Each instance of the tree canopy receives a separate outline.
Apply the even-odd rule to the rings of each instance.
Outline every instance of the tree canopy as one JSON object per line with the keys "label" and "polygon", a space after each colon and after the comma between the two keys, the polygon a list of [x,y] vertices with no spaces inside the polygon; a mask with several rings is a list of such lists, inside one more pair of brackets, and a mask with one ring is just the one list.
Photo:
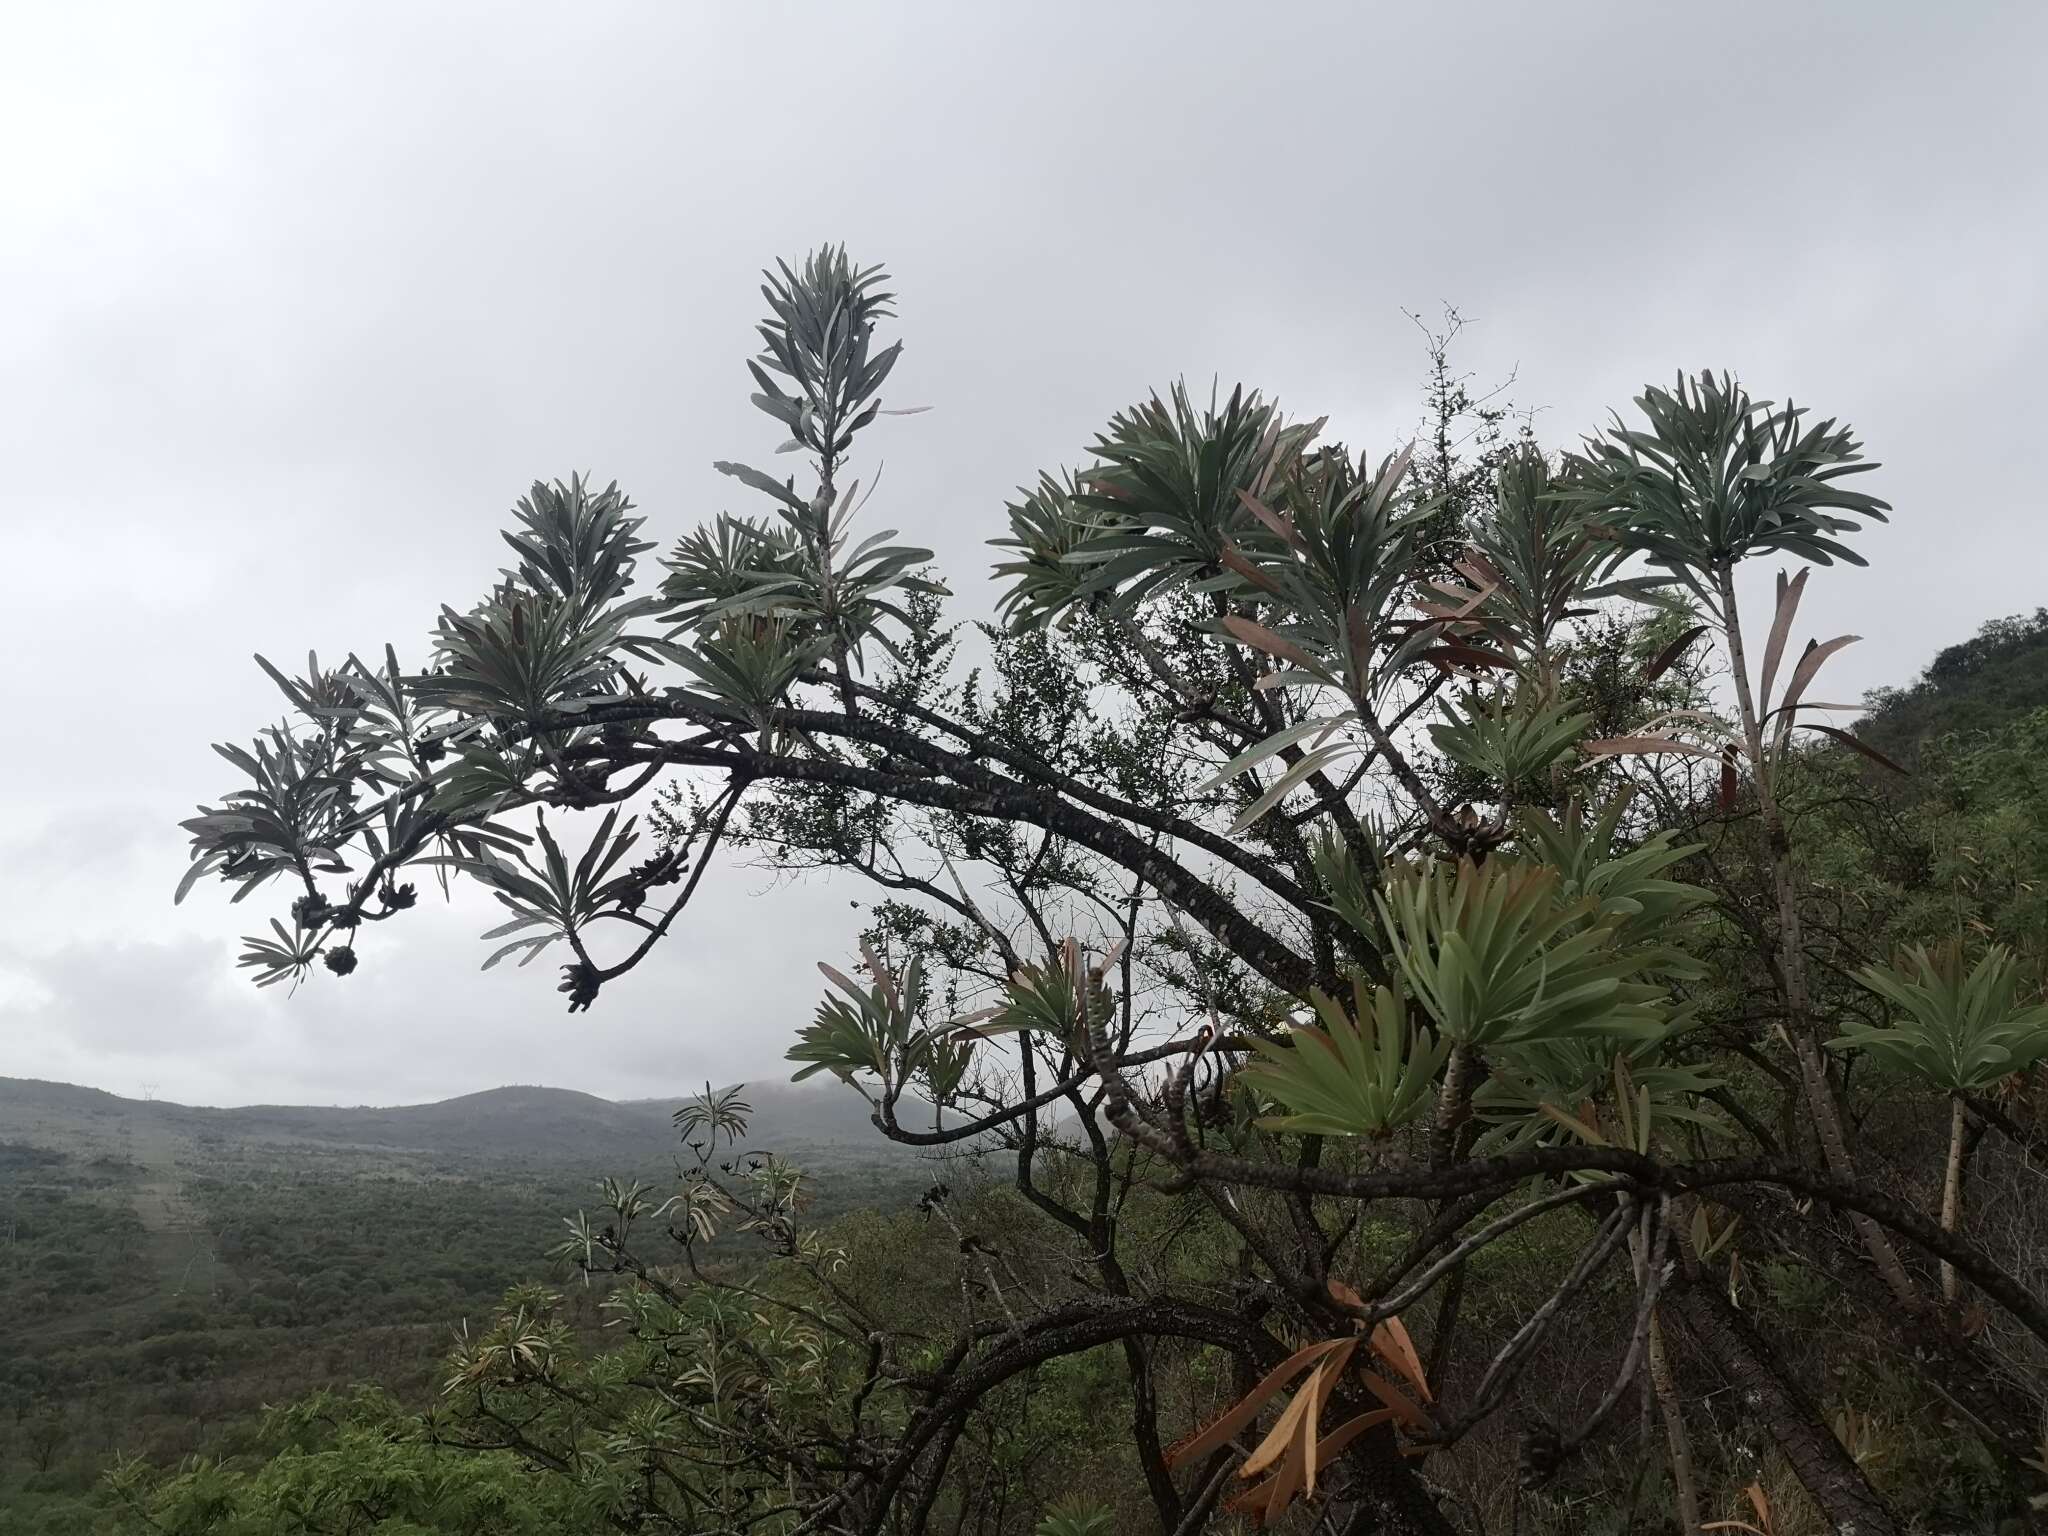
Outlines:
{"label": "tree canopy", "polygon": [[[1624,1525],[1657,1499],[1698,1529],[1710,1414],[1738,1411],[1836,1529],[1904,1531],[1851,1441],[1817,1411],[1827,1365],[1786,1344],[1743,1265],[1804,1255],[1897,1350],[1898,1392],[1958,1416],[2011,1511],[2031,1492],[2048,1307],[2011,1264],[1877,1157],[1847,1069],[1862,1056],[1911,1070],[1928,1029],[1964,1031],[1968,1069],[1921,1074],[1955,1106],[1949,1183],[1979,1095],[2048,1048],[2048,1029],[2003,950],[1972,974],[1843,950],[1801,837],[1811,783],[1888,767],[1869,743],[1825,723],[1813,686],[1848,636],[1793,643],[1813,566],[1860,565],[1857,532],[1888,514],[1853,431],[1718,374],[1679,375],[1565,453],[1494,434],[1457,473],[1341,443],[1252,390],[1171,388],[1111,417],[1076,469],[1041,474],[1006,507],[989,603],[955,618],[930,554],[880,526],[874,477],[854,474],[903,358],[885,275],[831,247],[767,272],[752,395],[801,473],[718,462],[749,502],[657,547],[624,492],[577,477],[533,485],[503,537],[513,559],[469,607],[443,607],[422,662],[384,650],[292,676],[266,661],[289,715],[249,744],[219,747],[242,782],[193,818],[187,876],[291,897],[241,957],[263,987],[376,964],[375,928],[415,905],[422,881],[474,880],[504,908],[481,963],[551,957],[570,1011],[592,1009],[674,931],[720,859],[852,874],[876,890],[787,1055],[867,1098],[879,1137],[1002,1159],[1013,1206],[937,1182],[923,1212],[958,1242],[959,1293],[908,1316],[880,1311],[846,1251],[804,1224],[802,1172],[748,1145],[740,1091],[685,1108],[686,1164],[672,1189],[616,1183],[563,1250],[585,1274],[614,1278],[615,1347],[586,1351],[537,1288],[457,1352],[437,1435],[553,1474],[617,1529],[783,1533],[1121,1528],[1188,1533],[1234,1517],[1360,1532],[1477,1531],[1504,1454],[1515,1518],[1579,1479],[1600,1483]],[[1081,1394],[1086,1480],[1046,1465],[1045,1378],[1108,1358],[1116,1371]],[[700,1256],[738,1230],[776,1260],[744,1282],[706,1274]],[[1792,561],[1761,624],[1738,606],[1736,572],[1754,558]],[[1467,1303],[1500,1279],[1502,1254],[1532,1293],[1511,1319]],[[1705,1372],[1739,1385],[1739,1409],[1706,1409],[1685,1383]],[[1670,1476],[1644,1491],[1653,1423]],[[1939,987],[1963,988],[1962,1020],[1941,1025]],[[1706,682],[1725,665],[1732,713]]]}

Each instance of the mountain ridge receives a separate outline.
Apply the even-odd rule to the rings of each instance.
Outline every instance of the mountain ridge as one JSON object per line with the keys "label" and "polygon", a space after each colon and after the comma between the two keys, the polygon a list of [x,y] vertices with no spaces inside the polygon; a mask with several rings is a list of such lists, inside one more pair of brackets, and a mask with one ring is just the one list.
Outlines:
{"label": "mountain ridge", "polygon": [[[250,1105],[227,1107],[187,1105],[160,1099],[131,1099],[86,1085],[0,1076],[0,1140],[101,1147],[112,1138],[233,1146],[258,1157],[265,1148],[303,1147],[473,1164],[619,1164],[622,1171],[672,1159],[677,1143],[672,1113],[691,1095],[614,1101],[578,1090],[530,1084],[505,1085],[439,1100],[390,1106]],[[748,1147],[776,1151],[800,1160],[806,1150],[830,1149],[839,1157],[854,1149],[885,1161],[904,1151],[885,1140],[869,1123],[867,1103],[855,1094],[769,1083],[743,1089],[754,1112]]]}
{"label": "mountain ridge", "polygon": [[[59,1092],[127,1104],[158,1105],[172,1109],[225,1114],[289,1111],[393,1112],[436,1109],[471,1101],[528,1093],[559,1100],[576,1100],[620,1108],[636,1108],[680,1104],[702,1090],[694,1089],[671,1096],[654,1095],[614,1099],[586,1091],[543,1084],[509,1083],[434,1099],[389,1103],[323,1104],[264,1101],[228,1105],[202,1104],[153,1097],[135,1098],[87,1084],[0,1074],[0,1093],[9,1089]],[[824,1093],[823,1089],[791,1089],[776,1083],[756,1083],[750,1080],[742,1085],[747,1092],[766,1092],[770,1097],[787,1093]],[[736,1084],[721,1085],[721,1091]]]}

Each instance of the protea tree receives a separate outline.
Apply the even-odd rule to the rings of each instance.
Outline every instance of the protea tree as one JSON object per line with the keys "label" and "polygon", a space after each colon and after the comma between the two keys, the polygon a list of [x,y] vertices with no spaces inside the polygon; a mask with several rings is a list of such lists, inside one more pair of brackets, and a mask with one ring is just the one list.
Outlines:
{"label": "protea tree", "polygon": [[[1944,1230],[1956,1231],[1960,1220],[1962,1174],[1969,1113],[1967,1096],[1981,1094],[2048,1054],[2048,1002],[2020,1003],[2021,969],[2005,946],[1991,945],[1973,966],[1966,966],[1962,945],[1953,940],[1932,950],[1910,946],[1888,967],[1866,967],[1857,978],[1888,1005],[1892,1021],[1885,1026],[1858,1025],[1828,1043],[1832,1049],[1862,1051],[1884,1070],[1913,1077],[1950,1096],[1951,1126],[1940,1219]],[[1954,1267],[1944,1262],[1941,1271],[1945,1296],[1954,1301],[1959,1287]]]}
{"label": "protea tree", "polygon": [[[1884,521],[1889,504],[1853,487],[1849,478],[1875,469],[1851,430],[1830,419],[1813,423],[1803,408],[1754,399],[1731,376],[1704,373],[1640,395],[1641,427],[1621,421],[1588,443],[1575,468],[1583,503],[1612,524],[1617,542],[1668,575],[1699,604],[1725,643],[1737,708],[1734,727],[1695,716],[1654,722],[1642,734],[1592,743],[1593,750],[1614,755],[1682,754],[1720,761],[1724,804],[1731,804],[1745,764],[1770,855],[1778,912],[1777,968],[1784,992],[1791,1041],[1824,1158],[1838,1177],[1856,1172],[1820,1044],[1824,1032],[1813,1012],[1794,858],[1779,792],[1779,778],[1800,727],[1824,733],[1867,755],[1876,755],[1846,731],[1801,719],[1802,713],[1841,707],[1810,700],[1806,692],[1829,657],[1858,638],[1851,634],[1806,644],[1779,691],[1775,688],[1811,567],[1778,576],[1775,608],[1758,675],[1752,679],[1749,645],[1737,599],[1736,571],[1748,559],[1779,554],[1823,565],[1867,563],[1845,540],[1868,521]],[[1917,1308],[1920,1300],[1890,1240],[1872,1219],[1852,1217],[1873,1260],[1902,1306]]]}
{"label": "protea tree", "polygon": [[[263,984],[376,963],[374,935],[415,902],[409,868],[481,884],[504,910],[482,963],[554,954],[570,1009],[590,1009],[680,925],[719,859],[852,874],[876,894],[789,1058],[865,1094],[878,1135],[912,1146],[1003,1152],[1026,1227],[1005,1235],[969,1227],[944,1179],[925,1197],[930,1265],[958,1276],[957,1296],[906,1322],[803,1219],[802,1171],[733,1146],[745,1102],[710,1090],[677,1121],[695,1157],[679,1190],[608,1185],[609,1219],[578,1220],[569,1257],[621,1281],[614,1349],[583,1364],[546,1303],[523,1304],[458,1365],[449,1438],[505,1447],[578,1482],[621,1529],[849,1533],[1029,1530],[1064,1490],[1028,1484],[1018,1400],[1054,1361],[1109,1347],[1123,1400],[1062,1454],[1116,1457],[1131,1486],[1099,1490],[1120,1528],[1196,1532],[1222,1507],[1270,1518],[1310,1501],[1325,1529],[1440,1535],[1458,1529],[1442,1486],[1513,1481],[1472,1469],[1476,1428],[1505,1413],[1530,1490],[1633,1421],[1620,1412],[1671,1318],[1694,1372],[1725,1378],[1830,1519],[1870,1536],[1899,1530],[1877,1489],[1809,1404],[1816,1390],[1740,1309],[1732,1222],[1708,1204],[1789,1189],[1786,1231],[1822,1243],[1845,1211],[1897,1297],[1872,1328],[1916,1327],[1913,1358],[2015,1468],[2032,1452],[2035,1412],[1955,1333],[1929,1329],[1900,1241],[1948,1263],[2047,1341],[2048,1308],[1969,1242],[1860,1176],[1825,1067],[1778,779],[1827,644],[1809,648],[1775,692],[1804,575],[1788,579],[1753,688],[1732,579],[1745,558],[1853,559],[1843,538],[1883,505],[1846,487],[1855,439],[1708,375],[1643,397],[1644,417],[1567,460],[1510,454],[1448,575],[1433,553],[1443,511],[1418,489],[1407,450],[1359,452],[1251,390],[1171,390],[1112,416],[1078,468],[1038,475],[1010,506],[985,623],[948,623],[928,552],[872,527],[874,476],[853,469],[886,415],[901,354],[883,274],[832,249],[769,273],[753,397],[799,472],[718,463],[757,510],[714,515],[669,544],[650,588],[647,523],[619,490],[576,479],[539,485],[514,509],[513,562],[469,607],[443,609],[420,664],[347,662],[278,681],[291,718],[227,759],[246,781],[191,821],[192,868],[248,896],[281,877],[292,899],[243,959]],[[1777,884],[1779,931],[1763,935],[1789,1006],[1784,1039],[1718,1050],[1701,935],[1751,916],[1698,855],[1715,796],[1626,796],[1614,759],[1643,750],[1749,766]],[[1739,718],[1719,729],[1709,705],[1593,741],[1570,666],[1588,615],[1691,603],[1727,641]],[[698,1266],[704,1244],[761,1241],[770,1279]],[[1801,1085],[1787,1138],[1754,1106],[1779,1079]],[[1509,1267],[1474,1261],[1540,1220],[1547,1242]],[[1509,1278],[1540,1295],[1492,1296],[1493,1338],[1461,1304]],[[1573,1396],[1533,1360],[1581,1360]],[[1561,1329],[1609,1304],[1617,1326],[1567,1337]],[[1665,1393],[1675,1457],[1687,1404]],[[1692,636],[1642,667],[1646,685]]]}

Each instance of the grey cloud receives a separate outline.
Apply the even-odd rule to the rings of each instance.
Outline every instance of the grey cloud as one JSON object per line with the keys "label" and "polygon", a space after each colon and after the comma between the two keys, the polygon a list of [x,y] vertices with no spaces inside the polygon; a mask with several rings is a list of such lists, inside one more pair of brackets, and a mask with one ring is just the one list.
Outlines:
{"label": "grey cloud", "polygon": [[[1467,360],[1483,379],[1508,373],[1553,442],[1585,430],[1647,380],[1710,364],[1851,418],[1871,440],[1900,521],[1866,541],[1874,569],[1815,581],[1810,621],[1869,637],[1840,660],[1836,689],[1896,681],[1986,616],[2039,603],[2031,367],[2045,340],[2040,7],[1726,4],[1712,13],[1590,2],[1542,7],[1286,7],[1254,24],[1227,5],[809,7],[17,7],[0,26],[0,281],[11,296],[1,361],[0,798],[15,831],[57,839],[0,871],[0,923],[60,994],[34,1028],[9,1017],[0,1069],[117,1082],[183,1047],[186,1093],[201,1097],[412,1097],[534,1077],[610,1092],[770,1070],[812,1002],[811,959],[846,947],[845,895],[820,886],[757,900],[758,876],[722,873],[665,961],[567,1029],[542,969],[476,978],[478,909],[397,925],[351,981],[246,997],[227,940],[264,914],[207,897],[173,913],[177,819],[223,784],[207,741],[260,727],[277,702],[246,656],[419,647],[436,605],[473,596],[499,564],[498,518],[535,475],[617,475],[667,538],[731,501],[710,460],[765,453],[771,440],[744,396],[757,266],[827,238],[892,265],[904,298],[902,400],[938,409],[889,427],[877,516],[937,548],[970,608],[1003,497],[1042,467],[1073,460],[1108,413],[1176,375],[1256,382],[1357,440],[1389,445],[1414,428],[1420,351],[1403,311],[1453,301],[1478,319]],[[109,1034],[147,1002],[166,1022],[148,1041]],[[128,952],[97,976],[78,953]]]}

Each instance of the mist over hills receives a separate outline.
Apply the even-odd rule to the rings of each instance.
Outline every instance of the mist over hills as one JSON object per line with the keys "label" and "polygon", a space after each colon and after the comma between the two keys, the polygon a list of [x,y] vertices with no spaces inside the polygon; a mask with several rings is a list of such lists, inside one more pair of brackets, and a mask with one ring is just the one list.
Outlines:
{"label": "mist over hills", "polygon": [[[491,1165],[628,1171],[669,1161],[677,1142],[671,1116],[688,1094],[617,1102],[574,1090],[528,1085],[504,1086],[425,1104],[345,1107],[274,1105],[215,1108],[131,1098],[72,1084],[0,1076],[0,1138],[79,1151],[119,1151],[121,1142],[157,1145],[170,1141],[259,1157],[268,1148],[283,1157],[324,1153],[467,1166]],[[802,1159],[824,1153],[829,1161],[909,1159],[909,1152],[886,1141],[870,1124],[866,1102],[849,1089],[747,1084],[743,1094],[755,1111],[748,1145]]]}
{"label": "mist over hills", "polygon": [[[505,1086],[425,1104],[342,1107],[267,1105],[221,1108],[133,1098],[72,1084],[0,1076],[0,1532],[13,1532],[7,1431],[37,1412],[85,1456],[132,1448],[171,1464],[207,1448],[225,1423],[253,1424],[264,1406],[295,1401],[317,1388],[368,1380],[417,1403],[434,1400],[454,1328],[488,1323],[509,1286],[536,1283],[570,1293],[585,1326],[598,1327],[597,1302],[553,1251],[571,1214],[591,1207],[606,1176],[673,1190],[679,1170],[694,1164],[671,1119],[688,1094],[621,1102],[548,1086]],[[955,1163],[938,1174],[932,1155],[888,1141],[869,1124],[865,1100],[837,1083],[814,1088],[774,1082],[745,1088],[755,1129],[739,1150],[776,1152],[801,1170],[803,1220],[823,1228],[853,1212],[905,1212],[936,1178],[961,1182]],[[710,1270],[740,1272],[760,1258],[759,1240],[729,1226],[699,1256]],[[746,1160],[719,1146],[719,1177],[744,1188]],[[39,1528],[69,1536],[83,1524]]]}

